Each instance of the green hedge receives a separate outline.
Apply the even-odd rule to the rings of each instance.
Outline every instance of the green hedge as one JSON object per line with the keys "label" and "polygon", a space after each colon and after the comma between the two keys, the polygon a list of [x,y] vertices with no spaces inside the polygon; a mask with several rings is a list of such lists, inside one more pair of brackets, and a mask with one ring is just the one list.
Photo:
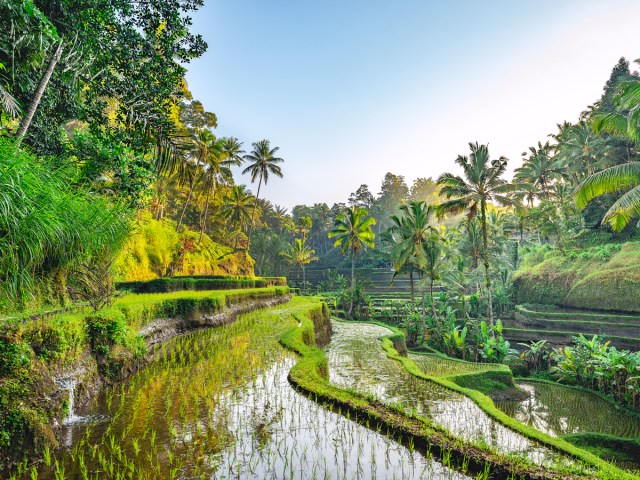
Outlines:
{"label": "green hedge", "polygon": [[209,290],[241,289],[254,288],[265,288],[275,286],[287,286],[286,277],[280,277],[220,276],[202,276],[186,277],[176,277],[160,278],[148,281],[121,282],[116,285],[119,290],[126,290],[135,293],[165,293],[188,290],[202,291]]}

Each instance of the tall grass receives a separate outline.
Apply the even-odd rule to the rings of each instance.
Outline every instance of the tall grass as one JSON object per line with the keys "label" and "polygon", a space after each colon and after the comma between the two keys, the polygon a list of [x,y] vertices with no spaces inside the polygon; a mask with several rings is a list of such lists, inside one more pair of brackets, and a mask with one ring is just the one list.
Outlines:
{"label": "tall grass", "polygon": [[0,303],[0,309],[23,305],[33,297],[43,282],[51,281],[63,290],[66,274],[75,262],[87,261],[117,248],[128,232],[128,219],[123,207],[110,204],[105,198],[93,193],[78,184],[72,165],[62,159],[45,159],[36,157],[27,151],[17,148],[11,140],[0,138]]}

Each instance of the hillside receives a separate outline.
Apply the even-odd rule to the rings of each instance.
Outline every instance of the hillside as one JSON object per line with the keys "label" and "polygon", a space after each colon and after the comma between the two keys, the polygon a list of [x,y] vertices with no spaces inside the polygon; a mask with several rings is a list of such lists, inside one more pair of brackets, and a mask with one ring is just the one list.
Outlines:
{"label": "hillside", "polygon": [[529,253],[514,276],[515,299],[517,304],[548,304],[585,309],[608,310],[626,312],[640,312],[640,296],[634,294],[640,286],[640,242],[629,242],[622,244],[607,244],[582,250],[578,253],[570,251],[563,255],[559,250],[539,249]]}
{"label": "hillside", "polygon": [[140,212],[134,230],[127,239],[114,263],[116,281],[144,281],[170,275],[254,275],[253,260],[243,252],[235,252],[232,248],[216,243],[207,234],[203,235],[202,242],[198,245],[199,233],[186,229],[177,234],[174,221],[168,220],[154,220],[149,212]]}

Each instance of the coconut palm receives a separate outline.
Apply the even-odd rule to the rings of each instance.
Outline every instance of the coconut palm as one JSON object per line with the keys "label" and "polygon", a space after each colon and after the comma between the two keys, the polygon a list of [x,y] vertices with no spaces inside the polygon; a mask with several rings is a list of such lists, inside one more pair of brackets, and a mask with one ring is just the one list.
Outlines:
{"label": "coconut palm", "polygon": [[242,149],[243,142],[239,142],[239,140],[235,137],[229,137],[224,140],[223,150],[226,155],[227,166],[240,166],[244,161],[242,154],[245,153]]}
{"label": "coconut palm", "polygon": [[[264,139],[252,144],[253,150],[248,154],[243,157],[245,161],[252,162],[248,167],[243,170],[242,174],[250,173],[251,177],[251,182],[254,183],[259,178],[256,196],[256,200],[258,200],[261,186],[263,182],[266,186],[270,174],[283,178],[281,167],[276,164],[284,162],[283,159],[275,156],[280,147],[271,148],[269,140]],[[250,243],[251,234],[253,229],[255,218],[255,206],[252,214],[250,230],[249,229],[248,242]]]}
{"label": "coconut palm", "polygon": [[426,263],[426,255],[425,246],[429,238],[435,231],[434,227],[429,224],[435,213],[435,208],[423,201],[415,202],[400,206],[401,215],[391,216],[392,226],[388,229],[393,246],[391,252],[391,257],[395,267],[394,278],[401,273],[409,273],[412,304],[414,301],[414,272],[422,273]]}
{"label": "coconut palm", "polygon": [[[231,188],[228,194],[224,196],[224,204],[222,207],[220,215],[222,219],[241,231],[245,231],[251,219],[251,212],[255,206],[255,199],[251,193],[247,191],[245,185],[236,185]],[[237,248],[237,239],[235,247]]]}
{"label": "coconut palm", "polygon": [[317,258],[315,250],[311,249],[302,238],[296,238],[293,243],[288,245],[287,250],[280,253],[288,262],[301,268],[303,276],[303,290],[305,289],[306,285],[305,265],[306,265],[318,259]]}
{"label": "coconut palm", "polygon": [[487,223],[487,204],[492,201],[505,205],[513,203],[506,195],[513,191],[514,187],[501,177],[505,172],[508,159],[502,157],[491,161],[487,145],[480,145],[476,142],[468,144],[472,153],[469,157],[460,155],[456,158],[456,163],[463,168],[464,177],[458,176],[448,173],[441,175],[438,180],[442,195],[446,196],[449,200],[440,205],[439,210],[443,213],[458,213],[466,210],[469,220],[479,214],[482,232],[483,245],[482,252],[485,274],[485,285],[487,290],[490,324],[494,325],[494,320],[491,293],[491,283],[488,244]]}
{"label": "coconut palm", "polygon": [[558,125],[559,133],[551,136],[557,143],[555,146],[556,153],[555,157],[566,165],[565,175],[576,185],[586,175],[592,174],[595,170],[602,152],[602,139],[593,130],[590,124],[582,120],[579,124],[573,125],[567,122]]}
{"label": "coconut palm", "polygon": [[515,170],[514,180],[518,183],[534,186],[527,198],[529,206],[533,206],[533,197],[537,197],[540,199],[548,199],[552,191],[552,185],[555,180],[561,178],[565,171],[565,163],[552,155],[553,147],[547,142],[543,145],[538,141],[538,147],[529,147],[529,157],[524,159],[523,165]]}
{"label": "coconut palm", "polygon": [[201,243],[206,225],[210,201],[217,189],[220,183],[228,182],[229,183],[233,181],[226,153],[224,147],[227,139],[221,138],[217,138],[211,134],[209,137],[202,150],[202,156],[198,158],[198,162],[202,167],[202,173],[200,182],[205,196],[205,207],[201,217],[201,225],[198,245]]}
{"label": "coconut palm", "polygon": [[355,291],[355,261],[357,254],[367,246],[373,249],[375,247],[374,242],[375,235],[371,229],[376,223],[375,218],[368,216],[368,210],[356,206],[352,206],[343,213],[339,213],[336,217],[334,223],[334,227],[328,234],[328,238],[335,238],[334,247],[340,247],[345,256],[348,252],[351,257],[351,296],[350,305],[348,313],[350,315],[353,308],[353,295]]}
{"label": "coconut palm", "polygon": [[178,232],[183,221],[185,213],[193,195],[195,189],[203,179],[202,168],[208,164],[213,164],[215,158],[221,154],[221,143],[209,129],[200,129],[194,131],[188,140],[186,148],[186,155],[182,156],[181,166],[175,168],[179,183],[187,182],[189,186],[188,194],[177,224],[176,229]]}

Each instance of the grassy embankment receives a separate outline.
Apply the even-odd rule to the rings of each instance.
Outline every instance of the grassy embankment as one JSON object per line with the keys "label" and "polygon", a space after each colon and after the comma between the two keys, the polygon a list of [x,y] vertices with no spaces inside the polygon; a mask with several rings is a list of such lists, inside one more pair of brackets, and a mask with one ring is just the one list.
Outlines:
{"label": "grassy embankment", "polygon": [[578,252],[568,252],[564,254],[558,250],[546,249],[539,249],[525,256],[520,267],[514,276],[515,296],[517,304],[551,304],[561,306],[588,309],[627,312],[640,312],[640,296],[632,294],[640,288],[640,242],[629,242],[624,244],[609,244],[588,248]]}
{"label": "grassy embankment", "polygon": [[68,395],[53,380],[74,371],[81,372],[83,392],[87,395],[104,379],[118,379],[140,364],[147,350],[145,340],[138,332],[152,320],[160,318],[179,318],[198,327],[197,317],[206,314],[215,314],[234,304],[281,297],[289,291],[286,287],[261,288],[230,291],[184,291],[162,294],[131,294],[118,298],[112,306],[95,312],[86,310],[26,321],[18,315],[0,320],[0,464],[20,460],[22,455],[38,451],[45,446],[57,446],[55,426],[64,417]]}
{"label": "grassy embankment", "polygon": [[318,306],[313,314],[297,316],[302,326],[290,330],[281,337],[281,343],[299,354],[301,358],[291,371],[290,378],[293,384],[316,400],[325,403],[328,407],[349,415],[356,420],[379,429],[385,428],[387,432],[409,441],[412,446],[420,447],[440,458],[458,465],[462,470],[481,471],[489,464],[496,478],[511,478],[512,474],[526,478],[566,478],[574,475],[581,479],[592,475],[584,473],[592,469],[596,471],[592,476],[602,479],[616,479],[635,478],[632,474],[623,471],[603,461],[595,455],[578,448],[563,440],[551,437],[524,425],[507,416],[496,408],[490,398],[478,391],[460,386],[449,378],[430,377],[421,372],[413,361],[399,354],[394,346],[401,344],[398,331],[383,338],[382,345],[388,356],[400,362],[412,374],[427,381],[433,381],[445,387],[466,395],[477,403],[486,412],[501,423],[526,436],[581,460],[585,465],[575,465],[554,471],[527,464],[521,459],[517,459],[491,452],[484,448],[465,443],[433,425],[424,417],[407,415],[404,411],[381,404],[372,397],[330,385],[327,378],[327,361],[323,351],[316,347],[312,341],[314,337],[314,322],[311,317],[321,315]]}

